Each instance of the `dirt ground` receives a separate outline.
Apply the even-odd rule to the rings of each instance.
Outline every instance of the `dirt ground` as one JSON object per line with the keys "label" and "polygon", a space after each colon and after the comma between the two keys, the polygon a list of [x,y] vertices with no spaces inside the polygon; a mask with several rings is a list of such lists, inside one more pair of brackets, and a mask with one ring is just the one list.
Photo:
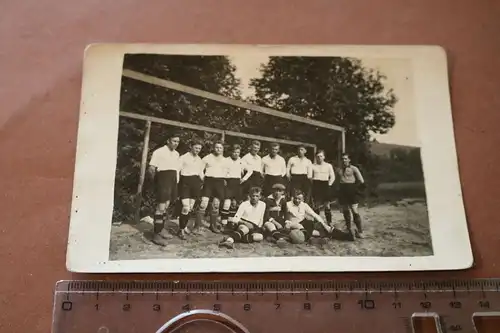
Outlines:
{"label": "dirt ground", "polygon": [[[345,242],[330,240],[325,244],[321,245],[300,244],[296,245],[289,244],[288,248],[282,249],[278,248],[274,243],[266,242],[255,244],[236,244],[233,250],[219,248],[217,244],[223,236],[206,230],[203,235],[190,235],[188,240],[183,241],[172,235],[168,246],[162,248],[154,244],[150,240],[153,225],[145,221],[136,225],[124,224],[112,226],[110,246],[110,260],[152,259],[167,258],[195,258],[283,256],[424,256],[433,254],[426,204],[421,200],[402,200],[397,203],[389,204],[381,204],[371,207],[361,207],[360,212],[364,223],[365,239],[359,239],[354,242]],[[332,212],[335,225],[343,230],[344,225],[342,214],[337,210]]]}

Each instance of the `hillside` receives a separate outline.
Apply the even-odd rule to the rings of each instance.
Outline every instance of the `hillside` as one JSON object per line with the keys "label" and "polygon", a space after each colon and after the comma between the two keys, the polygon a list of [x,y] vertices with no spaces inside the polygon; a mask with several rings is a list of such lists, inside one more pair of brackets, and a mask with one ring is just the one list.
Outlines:
{"label": "hillside", "polygon": [[421,149],[418,147],[408,146],[395,144],[383,143],[375,141],[374,141],[369,144],[371,145],[370,150],[374,155],[381,156],[389,156],[391,150],[396,149],[402,149],[406,151],[407,153],[413,150],[417,150]]}

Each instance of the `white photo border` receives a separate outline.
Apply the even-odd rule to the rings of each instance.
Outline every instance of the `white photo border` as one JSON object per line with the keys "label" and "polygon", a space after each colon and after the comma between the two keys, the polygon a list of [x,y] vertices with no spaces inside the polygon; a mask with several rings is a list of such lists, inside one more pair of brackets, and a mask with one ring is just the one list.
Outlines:
{"label": "white photo border", "polygon": [[[172,45],[152,44],[91,44],[85,51],[73,190],[66,264],[67,269],[72,272],[106,273],[259,272],[347,272],[455,270],[470,268],[473,264],[473,258],[462,195],[455,143],[449,89],[447,61],[445,50],[438,46],[429,46],[281,45],[177,44]],[[124,55],[130,53],[155,54],[204,55],[231,55],[240,54],[249,56],[253,53],[277,56],[335,56],[365,58],[403,58],[411,60],[412,65],[415,109],[421,149],[433,252],[432,256],[400,257],[335,257],[329,256],[222,258],[109,260],[119,119],[120,94]]]}

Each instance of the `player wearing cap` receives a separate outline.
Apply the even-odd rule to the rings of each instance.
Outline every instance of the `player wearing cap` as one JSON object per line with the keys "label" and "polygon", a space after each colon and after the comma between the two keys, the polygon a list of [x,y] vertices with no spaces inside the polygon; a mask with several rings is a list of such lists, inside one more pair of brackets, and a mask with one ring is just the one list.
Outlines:
{"label": "player wearing cap", "polygon": [[168,220],[167,211],[172,201],[177,199],[177,189],[179,177],[179,154],[176,150],[179,144],[180,139],[177,134],[171,134],[168,138],[167,144],[153,151],[148,168],[149,174],[154,178],[155,198],[157,203],[155,213],[154,220],[153,237],[152,242],[160,246],[166,246],[169,235],[165,228],[165,224]]}
{"label": "player wearing cap", "polygon": [[258,187],[262,188],[262,159],[258,154],[260,150],[261,145],[259,141],[253,141],[250,148],[250,152],[245,155],[242,159],[242,163],[244,168],[245,174],[241,180],[242,184],[242,189],[245,199],[248,195],[248,190],[253,187]]}
{"label": "player wearing cap", "polygon": [[210,213],[210,229],[214,232],[219,232],[219,229],[217,221],[219,213],[220,201],[224,199],[225,195],[226,178],[227,174],[226,160],[222,153],[224,148],[222,142],[215,142],[213,146],[213,152],[209,154],[202,159],[203,163],[203,168],[205,172],[204,182],[202,192],[202,196],[195,222],[195,232],[199,232],[202,226],[204,216],[210,199],[212,199],[212,205]]}
{"label": "player wearing cap", "polygon": [[232,147],[230,156],[226,158],[226,169],[227,167],[226,184],[225,197],[222,209],[221,210],[221,223],[223,226],[227,225],[229,216],[231,215],[231,207],[237,207],[241,198],[241,179],[243,172],[243,165],[240,156],[241,149],[240,145],[235,144]]}
{"label": "player wearing cap", "polygon": [[325,162],[325,153],[323,150],[319,150],[316,154],[316,160],[312,167],[312,197],[316,211],[319,215],[320,210],[324,208],[324,213],[328,224],[332,225],[332,216],[330,204],[331,196],[331,187],[335,180],[335,173],[333,167],[330,163]]}
{"label": "player wearing cap", "polygon": [[280,147],[279,143],[272,143],[270,149],[271,147],[269,154],[262,158],[262,162],[264,178],[264,186],[263,191],[265,196],[271,195],[272,191],[272,186],[275,184],[284,184],[284,178],[286,174],[286,163],[284,158],[279,155]]}
{"label": "player wearing cap", "polygon": [[338,170],[339,178],[339,196],[338,194],[339,203],[342,207],[344,218],[346,223],[346,227],[349,233],[353,234],[351,223],[351,215],[356,227],[354,235],[359,238],[363,238],[362,221],[358,209],[360,190],[365,187],[364,179],[360,171],[356,166],[352,165],[348,154],[342,154],[342,162],[343,166]]}
{"label": "player wearing cap", "polygon": [[308,201],[309,197],[312,174],[312,161],[305,156],[307,151],[305,146],[302,145],[298,147],[298,151],[297,155],[292,157],[288,160],[287,167],[287,176],[290,182],[289,190],[291,195],[293,195],[294,191],[298,189],[304,194],[304,200]]}
{"label": "player wearing cap", "polygon": [[264,228],[265,235],[267,235],[270,240],[276,242],[280,247],[286,244],[286,234],[283,233],[285,223],[286,215],[287,203],[285,195],[285,186],[282,184],[276,184],[272,186],[272,194],[265,199],[266,209]]}
{"label": "player wearing cap", "polygon": [[180,157],[180,176],[179,189],[182,206],[182,210],[179,217],[179,230],[178,235],[180,239],[185,239],[187,232],[188,234],[187,226],[189,219],[189,215],[192,211],[196,200],[200,197],[203,177],[204,165],[203,161],[199,156],[202,146],[201,142],[197,141],[193,141],[190,146],[190,151]]}
{"label": "player wearing cap", "polygon": [[219,244],[220,247],[225,247],[231,249],[233,248],[235,242],[247,243],[256,242],[261,242],[263,239],[262,228],[264,220],[266,205],[261,199],[261,189],[257,187],[252,187],[249,191],[249,199],[241,203],[235,216],[233,221],[237,226],[237,230],[229,232],[229,235],[224,237]]}

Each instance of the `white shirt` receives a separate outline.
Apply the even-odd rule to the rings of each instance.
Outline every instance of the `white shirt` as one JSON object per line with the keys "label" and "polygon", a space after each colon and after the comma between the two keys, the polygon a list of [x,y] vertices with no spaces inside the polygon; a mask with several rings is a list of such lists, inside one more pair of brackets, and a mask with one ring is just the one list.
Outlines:
{"label": "white shirt", "polygon": [[204,165],[201,158],[197,155],[198,156],[194,156],[190,151],[180,157],[180,175],[185,176],[189,176],[198,175],[203,177],[203,169]]}
{"label": "white shirt", "polygon": [[311,176],[312,161],[307,158],[308,157],[303,157],[302,159],[297,156],[294,156],[289,159],[288,163],[288,167],[290,171],[291,174],[303,175],[307,175]]}
{"label": "white shirt", "polygon": [[157,171],[161,171],[172,170],[179,171],[180,164],[178,159],[180,159],[179,154],[176,150],[170,150],[169,146],[164,146],[155,150],[153,153],[149,164],[157,168]]}
{"label": "white shirt", "polygon": [[257,153],[254,157],[252,154],[248,153],[242,158],[242,162],[245,170],[248,172],[252,171],[253,172],[257,172],[262,173],[262,160],[261,158]]}
{"label": "white shirt", "polygon": [[312,217],[316,219],[319,217],[320,221],[322,221],[321,217],[318,216],[307,203],[303,202],[301,202],[298,206],[293,203],[293,201],[288,201],[287,204],[287,210],[286,219],[292,222],[293,223],[298,223],[305,219],[308,216]]}
{"label": "white shirt", "polygon": [[312,165],[312,178],[315,180],[325,181],[329,181],[329,185],[332,185],[335,180],[335,173],[333,167],[330,163],[324,162],[322,164],[318,164],[316,163]]}
{"label": "white shirt", "polygon": [[213,154],[209,154],[202,159],[205,171],[205,176],[209,177],[220,178],[226,178],[227,174],[226,158],[222,155],[217,156],[217,157]]}
{"label": "white shirt", "polygon": [[227,174],[226,178],[235,178],[240,179],[242,175],[243,171],[243,166],[241,158],[234,160],[230,157],[227,157],[226,160]]}
{"label": "white shirt", "polygon": [[285,176],[286,174],[286,164],[285,160],[282,156],[278,155],[276,155],[273,159],[270,155],[266,155],[266,156],[262,158],[262,162],[263,172],[265,175],[280,176]]}
{"label": "white shirt", "polygon": [[266,205],[264,202],[259,200],[257,204],[254,207],[248,200],[241,203],[234,217],[233,222],[236,223],[243,221],[251,222],[259,227],[262,227],[264,220],[264,216]]}

